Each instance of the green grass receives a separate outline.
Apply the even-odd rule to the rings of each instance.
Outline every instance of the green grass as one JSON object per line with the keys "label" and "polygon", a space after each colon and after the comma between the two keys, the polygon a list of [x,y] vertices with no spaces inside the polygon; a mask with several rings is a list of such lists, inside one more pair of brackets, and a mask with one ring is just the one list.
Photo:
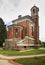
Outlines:
{"label": "green grass", "polygon": [[23,65],[45,65],[45,57],[36,57],[32,58],[26,58],[18,59],[14,60],[14,61]]}
{"label": "green grass", "polygon": [[33,49],[35,50],[31,50],[23,52],[16,51],[10,50],[0,50],[0,54],[8,55],[12,56],[15,55],[13,56],[22,55],[29,55],[33,54],[31,55],[36,54],[41,54],[45,53],[45,49]]}

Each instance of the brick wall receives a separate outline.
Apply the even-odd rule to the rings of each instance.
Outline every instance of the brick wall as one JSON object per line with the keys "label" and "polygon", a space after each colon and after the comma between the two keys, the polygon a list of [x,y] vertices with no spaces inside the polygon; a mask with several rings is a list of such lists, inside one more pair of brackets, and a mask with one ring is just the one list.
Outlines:
{"label": "brick wall", "polygon": [[34,37],[36,40],[36,44],[39,44],[39,26],[38,19],[38,15],[33,17],[32,18],[35,24],[34,31]]}

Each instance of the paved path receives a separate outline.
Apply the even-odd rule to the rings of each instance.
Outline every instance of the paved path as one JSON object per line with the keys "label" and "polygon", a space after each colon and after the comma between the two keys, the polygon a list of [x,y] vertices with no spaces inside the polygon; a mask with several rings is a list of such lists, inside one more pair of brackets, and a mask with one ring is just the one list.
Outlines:
{"label": "paved path", "polygon": [[15,63],[12,61],[10,61],[10,59],[14,59],[23,58],[30,58],[34,57],[45,56],[45,54],[31,55],[21,56],[5,56],[0,54],[0,65],[20,65],[22,64]]}
{"label": "paved path", "polygon": [[23,65],[18,63],[11,61],[13,60],[1,60],[0,58],[0,65]]}
{"label": "paved path", "polygon": [[0,59],[8,59],[6,60],[13,59],[24,58],[28,58],[31,57],[29,58],[34,57],[45,56],[45,54],[41,54],[35,55],[30,55],[18,56],[5,56],[0,54]]}
{"label": "paved path", "polygon": [[0,60],[0,65],[13,65],[7,61],[9,60]]}

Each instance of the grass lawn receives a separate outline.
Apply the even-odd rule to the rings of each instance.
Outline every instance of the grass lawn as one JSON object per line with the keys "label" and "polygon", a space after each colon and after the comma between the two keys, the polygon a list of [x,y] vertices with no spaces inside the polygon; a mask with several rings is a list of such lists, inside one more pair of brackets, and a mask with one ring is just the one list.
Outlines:
{"label": "grass lawn", "polygon": [[45,65],[45,57],[36,57],[32,58],[26,58],[18,59],[14,60],[14,61],[23,65]]}
{"label": "grass lawn", "polygon": [[43,49],[36,49],[23,52],[16,51],[10,50],[0,50],[0,54],[8,55],[12,56],[23,55],[29,55],[33,54],[31,55],[36,54],[41,54],[45,53],[45,48]]}

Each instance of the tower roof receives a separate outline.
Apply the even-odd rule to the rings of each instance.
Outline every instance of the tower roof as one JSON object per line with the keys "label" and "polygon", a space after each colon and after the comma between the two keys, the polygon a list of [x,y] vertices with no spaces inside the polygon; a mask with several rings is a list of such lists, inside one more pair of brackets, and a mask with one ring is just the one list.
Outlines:
{"label": "tower roof", "polygon": [[34,5],[31,9],[31,10],[35,8],[39,11],[39,8],[38,7]]}

